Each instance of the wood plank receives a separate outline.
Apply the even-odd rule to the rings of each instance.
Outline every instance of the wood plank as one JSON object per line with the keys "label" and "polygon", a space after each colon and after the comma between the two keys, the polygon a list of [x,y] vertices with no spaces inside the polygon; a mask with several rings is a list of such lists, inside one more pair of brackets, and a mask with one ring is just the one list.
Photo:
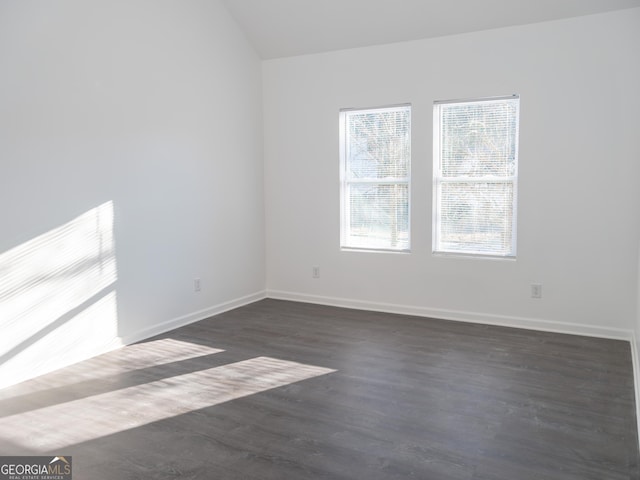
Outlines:
{"label": "wood plank", "polygon": [[[263,300],[7,389],[0,391],[0,451],[4,454],[48,453],[73,456],[75,478],[108,479],[164,478],[287,479],[397,479],[401,478],[482,480],[575,479],[640,479],[631,354],[628,342],[362,311],[274,300]],[[232,393],[245,379],[230,381],[222,402],[207,402],[207,388],[220,388],[211,372],[239,370],[234,365],[250,366],[258,357],[276,358],[275,364],[290,365],[292,361],[322,372],[320,376],[281,378],[269,389],[238,398]],[[33,431],[49,426],[45,412],[89,419],[98,399],[109,399],[108,411],[120,408],[137,418],[156,418],[143,405],[163,411],[161,419],[141,425],[96,412],[96,426],[91,437],[77,443],[80,425],[50,420],[57,427],[55,452],[38,450],[38,442],[8,430],[30,420]],[[193,378],[202,380],[201,392],[172,379]],[[162,398],[140,399],[140,395],[150,395],[166,383]],[[83,425],[82,435],[92,434],[92,428]]]}

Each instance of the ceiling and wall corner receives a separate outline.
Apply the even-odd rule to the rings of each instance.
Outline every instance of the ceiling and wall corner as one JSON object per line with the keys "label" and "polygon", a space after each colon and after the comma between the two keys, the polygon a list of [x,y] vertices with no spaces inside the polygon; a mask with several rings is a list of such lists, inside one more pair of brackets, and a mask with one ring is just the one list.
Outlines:
{"label": "ceiling and wall corner", "polygon": [[222,0],[263,59],[270,59],[445,36],[517,25],[522,25],[606,12],[640,6],[640,0],[482,0],[327,0]]}

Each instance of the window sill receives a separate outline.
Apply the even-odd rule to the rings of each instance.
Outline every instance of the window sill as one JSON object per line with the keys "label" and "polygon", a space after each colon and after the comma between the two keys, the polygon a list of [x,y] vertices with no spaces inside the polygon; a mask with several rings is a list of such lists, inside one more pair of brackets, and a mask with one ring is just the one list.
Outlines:
{"label": "window sill", "polygon": [[446,252],[432,251],[432,257],[453,258],[474,259],[487,260],[510,261],[516,262],[517,256],[504,256],[485,254],[470,253],[454,252]]}
{"label": "window sill", "polygon": [[411,250],[408,249],[404,250],[385,249],[379,248],[367,248],[345,247],[340,247],[340,251],[343,252],[369,253],[374,253],[405,254],[410,254]]}

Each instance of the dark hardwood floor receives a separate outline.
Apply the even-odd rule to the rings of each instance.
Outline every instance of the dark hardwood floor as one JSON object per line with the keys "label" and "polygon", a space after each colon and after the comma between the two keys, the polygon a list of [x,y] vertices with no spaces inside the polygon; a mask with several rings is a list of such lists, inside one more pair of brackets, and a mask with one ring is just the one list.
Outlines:
{"label": "dark hardwood floor", "polygon": [[0,454],[44,454],[73,456],[74,480],[133,479],[289,479],[580,480],[639,479],[638,448],[630,345],[626,342],[360,311],[273,300],[264,300],[0,391]]}

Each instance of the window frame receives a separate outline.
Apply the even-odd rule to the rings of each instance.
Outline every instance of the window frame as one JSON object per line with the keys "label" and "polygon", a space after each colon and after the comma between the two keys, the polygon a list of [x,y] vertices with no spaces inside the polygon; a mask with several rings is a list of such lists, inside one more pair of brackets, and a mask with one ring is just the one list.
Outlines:
{"label": "window frame", "polygon": [[[339,109],[339,116],[340,184],[340,251],[392,253],[411,253],[411,159],[412,107],[410,103],[403,103],[383,106]],[[353,179],[348,177],[347,170],[349,165],[347,119],[348,114],[371,112],[398,111],[396,110],[409,110],[409,154],[406,177],[370,178]],[[350,218],[350,206],[348,190],[350,185],[364,185],[362,184],[379,185],[406,185],[407,191],[407,243],[406,248],[379,247],[366,247],[349,244]]]}
{"label": "window frame", "polygon": [[[514,94],[504,96],[435,101],[433,105],[433,168],[432,237],[432,254],[438,256],[456,256],[515,260],[517,255],[517,230],[519,150],[520,110],[520,95]],[[441,111],[443,106],[454,104],[463,104],[508,101],[516,100],[515,105],[515,143],[514,160],[515,166],[513,175],[472,177],[473,176],[457,176],[445,177],[442,173],[442,154],[441,146],[442,132]],[[508,183],[512,185],[511,226],[511,234],[510,251],[504,254],[497,252],[487,252],[457,249],[442,248],[440,236],[441,226],[441,216],[442,190],[440,186],[447,183],[466,183],[470,184],[491,183]]]}

